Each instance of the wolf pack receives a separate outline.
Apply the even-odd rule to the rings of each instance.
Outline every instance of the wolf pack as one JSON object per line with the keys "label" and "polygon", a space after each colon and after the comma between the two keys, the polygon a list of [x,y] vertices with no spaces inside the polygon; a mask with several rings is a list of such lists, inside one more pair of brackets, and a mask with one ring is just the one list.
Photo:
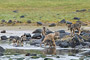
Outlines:
{"label": "wolf pack", "polygon": [[[40,44],[40,46],[41,48],[43,43],[45,45],[43,46],[49,45],[49,47],[56,47],[56,45],[55,41],[60,38],[60,33],[56,31],[53,33],[46,34],[48,33],[45,32],[49,29],[45,27],[45,26],[43,27],[42,28],[42,33],[41,31],[42,39],[42,40]],[[78,35],[80,35],[81,31],[81,23],[79,22],[77,22],[73,24],[66,24],[67,27],[70,32],[70,35],[71,37],[75,35],[75,31],[77,30],[78,31]],[[17,39],[12,40],[13,47],[14,45],[18,46],[20,45],[23,46],[24,44],[24,40],[26,39],[23,39],[27,36],[26,35],[22,35],[21,38],[21,40],[15,40]]]}

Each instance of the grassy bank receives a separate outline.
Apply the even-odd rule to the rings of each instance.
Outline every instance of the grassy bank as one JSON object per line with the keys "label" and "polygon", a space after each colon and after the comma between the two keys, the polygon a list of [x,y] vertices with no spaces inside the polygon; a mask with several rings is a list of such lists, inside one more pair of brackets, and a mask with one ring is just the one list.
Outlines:
{"label": "grassy bank", "polygon": [[[9,20],[17,20],[21,21],[25,22],[23,21],[31,20],[33,22],[39,21],[44,22],[57,22],[63,19],[70,20],[68,21],[73,21],[73,17],[77,17],[81,18],[81,21],[90,21],[90,0],[0,0],[0,20],[4,19],[8,21]],[[80,10],[80,9],[84,9],[88,10],[84,12],[76,12],[76,10]],[[24,18],[20,18],[21,15],[22,17],[22,15],[26,16]],[[12,11],[17,10],[17,13],[16,13]]]}

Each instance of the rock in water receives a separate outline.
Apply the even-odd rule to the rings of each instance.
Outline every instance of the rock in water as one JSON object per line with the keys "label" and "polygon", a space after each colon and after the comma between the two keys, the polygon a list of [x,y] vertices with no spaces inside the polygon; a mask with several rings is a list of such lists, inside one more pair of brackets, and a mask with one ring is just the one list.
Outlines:
{"label": "rock in water", "polygon": [[52,60],[54,59],[48,58],[43,59],[46,60]]}
{"label": "rock in water", "polygon": [[34,40],[36,39],[32,40],[31,39],[30,45],[34,45],[39,44],[41,43],[41,39],[36,40],[38,39]]}
{"label": "rock in water", "polygon": [[34,39],[38,39],[42,38],[41,34],[40,33],[36,33],[31,37]]}
{"label": "rock in water", "polygon": [[65,30],[58,30],[57,32],[61,33],[65,33]]}
{"label": "rock in water", "polygon": [[7,36],[1,36],[1,40],[7,40],[8,39]]}
{"label": "rock in water", "polygon": [[3,56],[3,54],[5,50],[4,48],[0,46],[0,56]]}
{"label": "rock in water", "polygon": [[6,30],[2,30],[1,33],[6,33]]}

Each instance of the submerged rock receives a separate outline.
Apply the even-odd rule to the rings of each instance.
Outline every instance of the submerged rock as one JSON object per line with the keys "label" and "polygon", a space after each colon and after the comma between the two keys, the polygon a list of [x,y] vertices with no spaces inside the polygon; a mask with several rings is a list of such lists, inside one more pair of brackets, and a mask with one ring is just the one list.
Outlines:
{"label": "submerged rock", "polygon": [[24,60],[24,58],[17,58],[17,60]]}
{"label": "submerged rock", "polygon": [[7,36],[1,36],[1,40],[7,40],[8,39]]}
{"label": "submerged rock", "polygon": [[69,47],[69,45],[68,41],[58,41],[57,40],[56,45],[59,46],[63,48],[65,48]]}
{"label": "submerged rock", "polygon": [[37,54],[34,54],[28,53],[24,56],[37,56]]}
{"label": "submerged rock", "polygon": [[46,58],[43,60],[54,60],[51,58]]}
{"label": "submerged rock", "polygon": [[33,40],[31,40],[30,45],[33,45],[40,44],[42,39],[37,39],[39,40],[35,39]]}
{"label": "submerged rock", "polygon": [[36,59],[41,57],[35,56],[30,57],[33,59]]}

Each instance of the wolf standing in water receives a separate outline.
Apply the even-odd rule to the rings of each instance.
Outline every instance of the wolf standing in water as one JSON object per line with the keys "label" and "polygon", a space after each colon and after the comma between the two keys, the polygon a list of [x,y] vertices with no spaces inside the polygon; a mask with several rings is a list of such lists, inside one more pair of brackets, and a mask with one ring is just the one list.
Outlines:
{"label": "wolf standing in water", "polygon": [[[47,27],[43,27],[42,32],[42,41],[43,41],[45,37],[47,34],[48,33],[46,33],[48,29],[45,28]],[[44,42],[44,46],[49,45],[51,48],[52,44],[52,41],[48,40]]]}
{"label": "wolf standing in water", "polygon": [[81,32],[80,27],[81,29],[81,23],[77,23],[73,24],[68,24],[68,30],[72,31],[71,32],[71,36],[73,32],[73,36],[75,34],[75,30],[78,30],[79,33],[78,34],[79,36]]}
{"label": "wolf standing in water", "polygon": [[55,40],[54,38],[58,36],[59,38],[59,32],[54,32],[56,33],[51,33],[47,35],[45,35],[45,37],[43,41],[41,42],[40,47],[41,45],[41,44],[45,42],[47,40],[51,40],[53,44],[54,47],[56,47]]}

